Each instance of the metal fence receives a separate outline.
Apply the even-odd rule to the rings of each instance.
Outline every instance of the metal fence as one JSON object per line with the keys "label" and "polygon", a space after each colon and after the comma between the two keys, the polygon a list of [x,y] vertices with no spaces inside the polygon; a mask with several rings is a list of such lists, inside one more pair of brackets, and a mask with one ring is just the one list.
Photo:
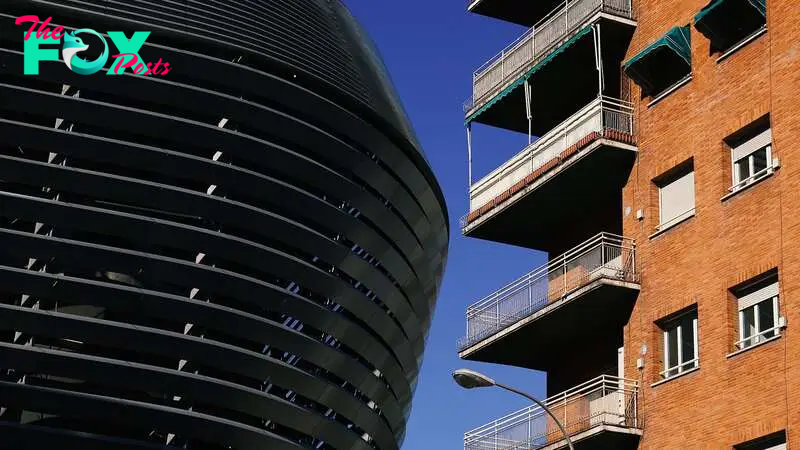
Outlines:
{"label": "metal fence", "polygon": [[635,243],[632,239],[608,233],[600,233],[580,245],[505,286],[467,308],[466,315],[466,335],[459,340],[458,347],[460,351],[535,313],[549,304],[586,285],[600,278],[607,278],[624,281],[637,281],[635,267]]}
{"label": "metal fence", "polygon": [[606,13],[626,18],[633,18],[631,0],[575,0],[565,2],[546,16],[521,36],[477,69],[473,75],[473,94],[464,104],[464,111],[468,112],[486,101],[492,92],[515,79],[525,71],[537,63],[558,47],[563,41],[581,28],[587,21],[600,12]]}
{"label": "metal fence", "polygon": [[[610,425],[637,429],[641,427],[638,415],[638,385],[636,381],[607,375],[603,375],[548,399],[544,402],[559,420],[571,436],[601,425]],[[563,435],[551,417],[539,406],[531,406],[466,433],[464,437],[464,450],[533,450],[564,440]]]}
{"label": "metal fence", "polygon": [[[554,159],[559,158],[563,152],[594,132],[602,134],[607,130],[613,130],[628,135],[634,135],[633,104],[609,97],[604,96],[594,100],[518,153],[505,163],[476,182],[470,188],[470,212],[483,206],[528,176],[547,164],[552,164]],[[467,226],[466,215],[461,220],[462,227]]]}

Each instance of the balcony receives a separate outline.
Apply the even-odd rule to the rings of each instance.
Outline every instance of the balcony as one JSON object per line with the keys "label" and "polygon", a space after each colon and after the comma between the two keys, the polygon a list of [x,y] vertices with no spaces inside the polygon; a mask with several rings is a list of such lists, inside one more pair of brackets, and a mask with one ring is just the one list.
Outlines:
{"label": "balcony", "polygon": [[616,349],[622,345],[622,329],[629,319],[639,287],[635,261],[635,243],[631,239],[607,233],[600,233],[582,244],[505,286],[467,308],[466,315],[466,334],[458,343],[459,356],[465,359],[512,365],[547,371],[559,368],[558,363],[566,353],[574,360],[583,360],[587,365],[595,359],[616,354]]}
{"label": "balcony", "polygon": [[[578,450],[635,449],[642,433],[638,407],[638,382],[607,375],[603,375],[545,400],[545,404],[561,422]],[[531,406],[464,434],[464,450],[552,450],[568,448],[561,432],[551,417],[540,406]]]}
{"label": "balcony", "polygon": [[[518,112],[525,99],[521,87],[526,79],[532,84],[532,99],[538,104],[547,104],[550,111],[535,114],[534,130],[552,127],[550,120],[558,121],[565,117],[559,105],[564,104],[567,109],[586,102],[589,96],[596,96],[599,89],[597,71],[598,61],[603,61],[604,71],[611,74],[619,72],[619,61],[623,58],[635,27],[630,0],[576,0],[569,2],[559,2],[557,7],[519,38],[481,66],[473,73],[473,93],[464,106],[468,123],[474,121],[504,128],[527,132],[527,118]],[[619,96],[619,80],[614,76],[605,81],[604,94]],[[597,33],[593,33],[590,24],[599,24]],[[531,1],[531,5],[552,4],[548,2]],[[571,89],[558,89],[567,84]]]}
{"label": "balcony", "polygon": [[636,156],[634,137],[633,106],[627,102],[603,97],[596,99],[532,143],[501,166],[473,184],[470,189],[470,212],[460,220],[464,235],[544,250],[556,255],[595,233],[599,229],[621,231],[621,191],[626,182]]}

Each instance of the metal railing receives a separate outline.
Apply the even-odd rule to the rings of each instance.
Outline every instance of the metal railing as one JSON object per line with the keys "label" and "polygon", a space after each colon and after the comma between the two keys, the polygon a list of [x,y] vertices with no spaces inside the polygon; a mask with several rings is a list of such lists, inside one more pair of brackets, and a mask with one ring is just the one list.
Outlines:
{"label": "metal railing", "polygon": [[[470,188],[470,212],[483,206],[537,170],[556,159],[567,149],[593,133],[603,134],[606,130],[613,130],[629,136],[634,134],[634,108],[632,103],[604,96],[596,99],[519,152],[505,163],[476,182]],[[467,226],[465,215],[461,222],[462,227]]]}
{"label": "metal railing", "polygon": [[747,337],[739,340],[734,343],[735,350],[741,350],[772,339],[780,334],[784,326],[779,324]]}
{"label": "metal railing", "polygon": [[600,12],[631,19],[633,18],[631,0],[575,0],[564,2],[508,46],[477,69],[473,74],[473,94],[464,104],[464,111],[468,112],[488,100],[490,94],[500,87],[515,79],[525,71],[540,61],[558,47],[564,40],[584,26],[586,22]]}
{"label": "metal railing", "polygon": [[535,313],[549,304],[598,279],[603,278],[635,282],[637,278],[635,267],[635,243],[632,239],[608,233],[600,233],[587,241],[514,281],[468,307],[466,313],[466,335],[459,340],[458,347],[460,351]]}
{"label": "metal railing", "polygon": [[[736,183],[728,189],[731,193],[739,190],[765,177],[774,173],[777,167],[774,162],[770,162],[768,166],[763,169]],[[769,151],[771,152],[771,148]]]}
{"label": "metal railing", "polygon": [[681,363],[677,363],[674,366],[666,368],[658,373],[662,379],[666,379],[674,377],[680,374],[693,369],[699,367],[699,359],[700,358],[696,357],[688,361]]}
{"label": "metal railing", "polygon": [[[568,434],[572,436],[600,425],[609,425],[637,429],[641,428],[638,412],[638,382],[631,380],[607,375],[603,375],[543,401],[547,406],[562,423]],[[553,420],[539,405],[523,409],[466,433],[464,437],[464,450],[533,450],[564,440],[563,436]]]}

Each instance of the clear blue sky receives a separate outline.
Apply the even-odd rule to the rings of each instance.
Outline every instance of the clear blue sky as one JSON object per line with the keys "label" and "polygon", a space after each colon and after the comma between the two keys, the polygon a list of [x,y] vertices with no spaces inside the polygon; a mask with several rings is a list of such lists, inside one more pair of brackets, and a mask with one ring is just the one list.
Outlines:
{"label": "clear blue sky", "polygon": [[[427,155],[444,191],[450,215],[451,245],[446,275],[435,314],[403,450],[463,450],[463,433],[525,406],[525,400],[495,389],[465,391],[455,386],[450,377],[451,370],[461,367],[473,368],[540,396],[544,395],[544,374],[538,372],[489,364],[459,361],[456,351],[456,339],[464,333],[466,306],[544,262],[544,253],[461,237],[457,220],[468,208],[466,138],[463,122],[462,104],[470,92],[471,72],[525,31],[517,26],[465,13],[467,0],[343,0],[371,35],[382,55]],[[475,128],[474,133],[476,176],[482,175],[524,147],[528,137],[508,132],[485,128]],[[520,114],[524,114],[524,105],[520,105]]]}

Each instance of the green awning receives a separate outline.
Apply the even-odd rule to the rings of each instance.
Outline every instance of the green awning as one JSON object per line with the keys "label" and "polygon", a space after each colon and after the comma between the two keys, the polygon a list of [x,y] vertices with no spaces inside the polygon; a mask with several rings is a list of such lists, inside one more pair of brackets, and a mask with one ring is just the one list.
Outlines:
{"label": "green awning", "polygon": [[623,68],[626,74],[643,89],[644,95],[652,95],[660,92],[687,76],[691,73],[691,54],[690,27],[688,25],[681,27],[674,27],[661,37],[624,63]]}
{"label": "green awning", "polygon": [[536,64],[507,87],[497,94],[488,102],[479,109],[467,117],[464,124],[467,125],[473,121],[481,114],[487,110],[506,96],[520,86],[534,74],[540,70],[557,56],[584,36],[588,34],[592,31],[592,27],[585,27],[574,36],[565,42],[546,57]]}
{"label": "green awning", "polygon": [[710,39],[713,46],[718,50],[726,49],[742,39],[764,27],[766,23],[766,0],[713,0],[694,16],[695,28]]}
{"label": "green awning", "polygon": [[719,7],[723,4],[729,2],[736,2],[749,4],[751,6],[759,13],[766,18],[766,0],[712,0],[708,5],[703,8],[695,15],[694,19],[695,27],[699,26],[707,16],[719,10]]}
{"label": "green awning", "polygon": [[627,71],[656,51],[663,48],[667,48],[671,50],[683,59],[689,67],[691,64],[691,51],[690,30],[688,25],[680,27],[673,27],[664,35],[627,61],[623,64],[623,68]]}

